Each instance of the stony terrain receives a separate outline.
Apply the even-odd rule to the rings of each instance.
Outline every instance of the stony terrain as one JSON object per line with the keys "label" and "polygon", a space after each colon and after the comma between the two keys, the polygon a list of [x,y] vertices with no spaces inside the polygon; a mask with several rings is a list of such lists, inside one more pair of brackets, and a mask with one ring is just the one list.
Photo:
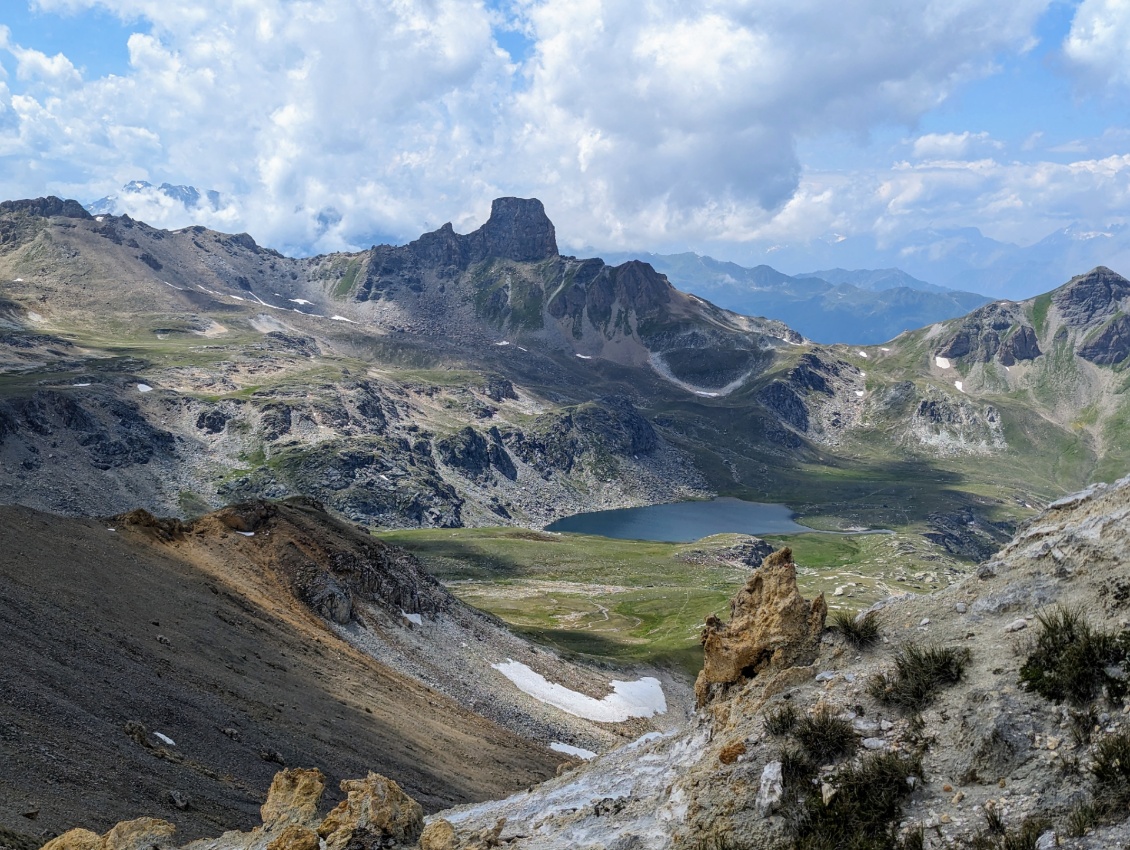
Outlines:
{"label": "stony terrain", "polygon": [[598,723],[568,714],[521,692],[490,664],[518,659],[555,681],[600,699],[622,672],[563,661],[513,636],[496,621],[457,602],[404,551],[385,545],[304,499],[280,503],[247,502],[187,523],[138,511],[106,520],[68,519],[19,508],[1,508],[0,642],[5,647],[0,679],[0,844],[31,847],[77,823],[103,830],[138,811],[169,820],[188,838],[250,824],[271,776],[283,765],[317,764],[333,783],[374,769],[393,777],[428,810],[504,794],[547,777],[570,756],[548,751],[554,742],[599,752],[655,728],[669,728],[685,716],[690,691],[664,676],[668,710],[659,716]]}
{"label": "stony terrain", "polygon": [[[1130,839],[1124,807],[1101,809],[1104,769],[1119,776],[1112,793],[1124,794],[1125,776],[1109,748],[1130,738],[1123,699],[1130,655],[1092,662],[1095,687],[1087,692],[1076,678],[1072,695],[1055,701],[1020,683],[1021,670],[1031,671],[1048,624],[1062,611],[1086,618],[1091,633],[1126,634],[1129,591],[1124,567],[1130,557],[1130,477],[1061,500],[1026,524],[1009,544],[965,582],[932,596],[893,598],[871,609],[879,627],[873,644],[852,645],[846,626],[824,631],[824,600],[805,601],[798,595],[787,550],[769,557],[734,600],[731,621],[706,624],[707,663],[699,683],[700,709],[689,726],[673,734],[640,740],[509,799],[443,811],[425,820],[404,814],[406,803],[374,777],[351,786],[361,798],[387,802],[347,806],[320,825],[314,796],[307,794],[290,819],[325,837],[348,811],[355,839],[426,848],[601,848],[849,846],[820,843],[820,830],[835,829],[837,819],[864,825],[851,847],[1005,847],[1115,848]],[[948,652],[959,668],[901,703],[891,701],[899,686],[894,663],[912,647]],[[269,800],[261,829],[197,845],[202,848],[287,847]],[[89,834],[72,832],[53,849],[93,846]],[[147,824],[154,845],[174,844],[167,830]],[[111,834],[100,847],[129,847]],[[362,824],[357,815],[362,809],[374,815]],[[294,773],[275,784],[296,782]],[[809,807],[798,821],[798,805]]]}

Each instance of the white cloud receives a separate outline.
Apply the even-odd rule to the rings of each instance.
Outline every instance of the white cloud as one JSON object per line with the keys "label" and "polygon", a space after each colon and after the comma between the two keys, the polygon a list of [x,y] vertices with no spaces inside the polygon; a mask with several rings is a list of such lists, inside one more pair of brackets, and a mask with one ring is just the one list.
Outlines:
{"label": "white cloud", "polygon": [[1127,49],[1130,44],[1130,5],[1124,0],[1082,0],[1075,14],[1070,31],[1064,43],[1064,52],[1068,59],[1100,85],[1130,85],[1130,54]]}
{"label": "white cloud", "polygon": [[974,133],[966,131],[960,133],[934,133],[922,135],[913,141],[913,156],[919,159],[933,159],[954,160],[964,158],[973,150],[978,148],[993,147],[999,148],[1000,144],[993,141],[986,132]]}
{"label": "white cloud", "polygon": [[1070,222],[1130,223],[1130,153],[1064,163],[1000,161],[989,158],[970,161],[954,160],[897,163],[891,168],[840,174],[804,174],[799,190],[782,215],[753,234],[759,240],[787,239],[796,242],[816,239],[830,232],[877,235],[882,245],[896,244],[916,230],[978,227],[987,235],[1005,242],[1029,243]]}
{"label": "white cloud", "polygon": [[[666,0],[515,0],[516,21],[472,0],[201,0],[37,0],[45,13],[101,8],[135,23],[128,74],[82,81],[68,60],[1,42],[39,86],[13,96],[0,89],[0,149],[13,157],[0,173],[10,193],[66,192],[86,200],[110,193],[132,177],[215,188],[236,200],[213,225],[243,229],[281,250],[327,250],[367,244],[375,233],[406,239],[450,219],[464,231],[482,222],[494,195],[537,195],[545,201],[564,244],[639,245],[710,238],[748,239],[769,229],[826,221],[841,229],[853,222],[832,201],[855,188],[810,184],[796,155],[797,140],[834,132],[864,135],[877,124],[913,122],[969,79],[991,72],[994,55],[1028,48],[1034,23],[1049,1],[845,0],[833,14],[818,0],[710,0],[698,5]],[[975,134],[917,139],[915,155],[952,159],[984,151],[986,140]],[[914,187],[902,175],[886,204],[900,216],[936,192],[934,178]],[[497,44],[492,26],[519,30],[533,43],[528,61],[519,68]],[[174,211],[150,203],[156,223],[173,223]]]}

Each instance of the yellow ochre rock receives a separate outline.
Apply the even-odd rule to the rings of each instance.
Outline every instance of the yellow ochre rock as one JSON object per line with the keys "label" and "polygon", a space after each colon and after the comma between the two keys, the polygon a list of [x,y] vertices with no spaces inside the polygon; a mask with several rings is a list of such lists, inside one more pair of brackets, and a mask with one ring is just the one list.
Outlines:
{"label": "yellow ochre rock", "polygon": [[396,782],[371,772],[365,779],[342,780],[340,788],[348,797],[329,813],[318,828],[318,833],[325,841],[325,850],[344,850],[354,837],[361,839],[362,846],[369,846],[375,842],[363,840],[367,837],[378,838],[377,844],[393,842],[412,843],[420,836],[423,826],[423,808],[400,789]]}
{"label": "yellow ochre rock", "polygon": [[810,603],[800,595],[796,580],[796,565],[792,561],[791,549],[784,548],[767,556],[731,601],[730,621],[724,624],[714,615],[708,617],[701,638],[704,649],[704,666],[697,679],[695,689],[698,706],[706,705],[713,685],[734,683],[743,678],[750,678],[771,669],[776,670],[813,663],[828,609],[822,594]]}

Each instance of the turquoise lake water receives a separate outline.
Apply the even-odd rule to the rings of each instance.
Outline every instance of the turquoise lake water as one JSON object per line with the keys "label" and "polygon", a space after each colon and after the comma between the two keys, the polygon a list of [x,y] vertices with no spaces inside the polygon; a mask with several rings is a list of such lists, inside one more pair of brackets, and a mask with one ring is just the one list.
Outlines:
{"label": "turquoise lake water", "polygon": [[813,530],[793,521],[793,513],[786,505],[750,502],[733,498],[718,498],[710,501],[692,501],[578,514],[557,521],[547,526],[546,531],[583,533],[621,539],[631,539],[664,542],[690,542],[712,534],[733,533],[759,535],[804,532]]}

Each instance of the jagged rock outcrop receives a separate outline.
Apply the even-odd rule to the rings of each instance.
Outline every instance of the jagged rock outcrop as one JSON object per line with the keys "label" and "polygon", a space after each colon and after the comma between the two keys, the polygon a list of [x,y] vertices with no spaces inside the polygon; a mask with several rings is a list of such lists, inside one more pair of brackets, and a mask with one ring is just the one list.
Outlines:
{"label": "jagged rock outcrop", "polygon": [[[295,768],[281,771],[274,777],[261,811],[262,824],[248,832],[231,831],[216,839],[202,839],[185,845],[185,850],[259,850],[356,850],[413,846],[423,829],[423,811],[420,805],[405,794],[396,783],[378,774],[370,773],[365,779],[342,780],[341,787],[348,797],[322,819],[317,811],[326,785],[321,770]],[[73,829],[45,844],[45,850],[164,850],[175,847],[173,839],[176,829],[173,824],[152,817],[118,823],[103,836],[81,828]]]}
{"label": "jagged rock outcrop", "polygon": [[[857,379],[861,373],[858,368],[842,360],[833,358],[819,348],[801,356],[784,377],[772,380],[758,392],[757,399],[784,423],[801,433],[807,433],[811,429],[815,406],[812,400],[835,396],[835,384],[845,379]],[[820,395],[811,396],[812,392]]]}
{"label": "jagged rock outcrop", "polygon": [[1100,266],[1085,274],[1077,276],[1053,293],[1052,302],[1058,310],[1065,324],[1073,328],[1090,328],[1113,316],[1130,296],[1130,281],[1105,266]]}
{"label": "jagged rock outcrop", "polygon": [[1130,354],[1130,316],[1122,314],[1115,317],[1095,335],[1086,341],[1078,350],[1079,356],[1097,365],[1112,365],[1123,362]]}
{"label": "jagged rock outcrop", "polygon": [[[1027,325],[1023,310],[1019,305],[1009,302],[994,302],[975,311],[960,321],[957,332],[937,349],[936,356],[952,359],[966,359],[972,362],[988,363],[1000,354],[1005,365],[1011,365],[1018,360],[1032,359],[1040,353],[1035,341],[1035,335]],[[1007,344],[1007,357],[1002,352],[1002,341]],[[1020,339],[1013,341],[1017,333],[1022,333]]]}
{"label": "jagged rock outcrop", "polygon": [[32,199],[15,200],[0,202],[0,215],[15,212],[21,212],[31,216],[44,217],[60,216],[62,217],[89,220],[93,217],[78,201],[71,199],[64,200],[54,196]]}
{"label": "jagged rock outcrop", "polygon": [[405,794],[395,782],[371,772],[365,779],[343,780],[340,787],[348,797],[328,814],[317,829],[317,834],[323,839],[325,850],[349,850],[410,844],[419,837],[423,827],[423,811],[421,806]]}
{"label": "jagged rock outcrop", "polygon": [[801,596],[796,584],[796,565],[792,560],[792,549],[784,548],[767,557],[731,601],[731,617],[726,625],[712,615],[707,620],[701,638],[704,650],[704,665],[694,686],[699,707],[708,701],[713,686],[733,684],[744,678],[752,678],[767,671],[810,664],[814,658],[827,614],[827,607],[822,594],[810,603]]}

